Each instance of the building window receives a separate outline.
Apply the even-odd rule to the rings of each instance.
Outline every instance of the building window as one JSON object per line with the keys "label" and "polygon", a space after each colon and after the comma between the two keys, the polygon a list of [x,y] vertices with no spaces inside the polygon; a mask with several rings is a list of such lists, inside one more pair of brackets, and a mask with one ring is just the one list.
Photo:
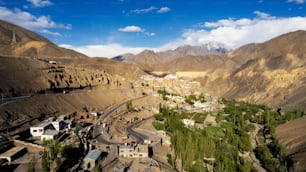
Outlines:
{"label": "building window", "polygon": [[33,130],[33,132],[37,132],[37,130]]}

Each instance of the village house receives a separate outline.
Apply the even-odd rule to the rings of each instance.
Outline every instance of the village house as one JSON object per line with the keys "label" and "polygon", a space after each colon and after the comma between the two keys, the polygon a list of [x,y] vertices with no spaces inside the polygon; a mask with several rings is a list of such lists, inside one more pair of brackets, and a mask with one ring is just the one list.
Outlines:
{"label": "village house", "polygon": [[41,136],[41,141],[46,140],[55,140],[57,137],[59,133],[60,132],[56,130],[52,130],[49,129],[45,130],[43,134]]}
{"label": "village house", "polygon": [[82,166],[84,170],[88,170],[90,171],[98,164],[96,163],[100,163],[98,161],[102,153],[100,150],[95,149],[91,151],[85,156],[85,159],[84,157],[83,162]]}
{"label": "village house", "polygon": [[53,130],[55,129],[53,125],[52,126],[51,122],[47,121],[44,121],[40,123],[35,125],[35,126],[30,127],[30,132],[33,137],[41,137],[45,131],[45,130],[49,129],[53,129]]}
{"label": "village house", "polygon": [[190,119],[183,119],[182,121],[185,127],[194,127],[195,123],[195,121]]}
{"label": "village house", "polygon": [[40,123],[35,125],[35,126],[30,127],[30,132],[33,137],[41,137],[41,140],[45,139],[47,140],[54,139],[59,132],[59,131],[63,130],[66,126],[66,124],[63,118],[61,117],[54,121],[50,120],[52,119],[46,120]]}
{"label": "village house", "polygon": [[148,146],[146,145],[130,144],[126,144],[124,145],[120,145],[119,148],[119,157],[134,158],[143,158],[148,157]]}

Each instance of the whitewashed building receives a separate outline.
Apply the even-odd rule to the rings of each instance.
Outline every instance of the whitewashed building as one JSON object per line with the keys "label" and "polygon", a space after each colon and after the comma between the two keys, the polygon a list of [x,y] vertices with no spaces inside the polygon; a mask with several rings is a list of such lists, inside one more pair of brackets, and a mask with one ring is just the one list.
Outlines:
{"label": "whitewashed building", "polygon": [[30,128],[30,132],[33,137],[41,137],[45,131],[45,130],[50,129],[54,129],[53,124],[52,126],[51,122],[47,121],[43,121],[43,122],[31,127]]}
{"label": "whitewashed building", "polygon": [[143,158],[148,157],[148,146],[146,145],[123,145],[119,146],[119,157],[134,158]]}
{"label": "whitewashed building", "polygon": [[183,119],[182,121],[185,127],[193,127],[195,125],[195,121],[190,119]]}
{"label": "whitewashed building", "polygon": [[48,129],[41,135],[41,141],[46,140],[55,140],[57,137],[59,133],[60,132],[56,130],[52,130]]}

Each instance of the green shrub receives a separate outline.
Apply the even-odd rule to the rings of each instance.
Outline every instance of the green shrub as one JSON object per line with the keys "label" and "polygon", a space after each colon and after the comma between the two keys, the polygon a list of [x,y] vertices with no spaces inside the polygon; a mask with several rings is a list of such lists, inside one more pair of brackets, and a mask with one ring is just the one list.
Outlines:
{"label": "green shrub", "polygon": [[165,128],[164,124],[163,124],[159,122],[153,122],[153,125],[156,130],[165,130]]}

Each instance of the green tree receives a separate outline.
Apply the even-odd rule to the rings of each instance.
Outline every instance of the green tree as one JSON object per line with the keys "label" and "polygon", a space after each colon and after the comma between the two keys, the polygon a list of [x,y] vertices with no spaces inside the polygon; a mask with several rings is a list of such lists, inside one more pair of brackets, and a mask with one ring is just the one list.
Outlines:
{"label": "green tree", "polygon": [[137,110],[134,108],[131,100],[129,100],[128,102],[127,100],[126,107],[129,112],[133,112]]}
{"label": "green tree", "polygon": [[42,158],[42,167],[44,172],[46,172],[50,170],[50,167],[53,162],[54,161],[63,155],[64,149],[60,144],[58,140],[44,140],[43,142],[43,146],[45,147]]}

